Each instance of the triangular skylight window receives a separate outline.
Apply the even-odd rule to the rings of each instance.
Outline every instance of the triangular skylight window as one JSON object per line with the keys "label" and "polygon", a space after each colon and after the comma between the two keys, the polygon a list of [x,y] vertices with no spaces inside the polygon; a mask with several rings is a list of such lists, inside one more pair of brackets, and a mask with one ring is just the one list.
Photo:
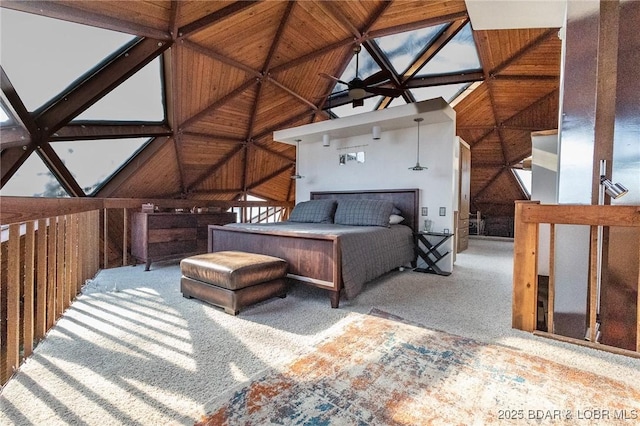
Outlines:
{"label": "triangular skylight window", "polygon": [[395,34],[375,39],[375,41],[381,49],[387,56],[396,72],[400,74],[404,73],[415,60],[421,51],[425,49],[445,26],[445,24],[437,26],[429,27],[403,33]]}
{"label": "triangular skylight window", "polygon": [[466,24],[464,28],[437,53],[418,73],[419,76],[435,75],[452,73],[471,70],[480,70],[481,66],[476,47],[471,30],[470,24]]}
{"label": "triangular skylight window", "polygon": [[29,157],[5,185],[0,190],[0,196],[47,197],[52,197],[57,198],[70,196],[63,188],[55,177],[42,161],[38,155],[34,152]]}
{"label": "triangular skylight window", "polygon": [[4,105],[1,101],[0,103],[0,124],[7,125],[5,124],[10,124],[12,121],[9,115],[6,111]]}
{"label": "triangular skylight window", "polygon": [[150,139],[144,138],[135,138],[133,139],[120,139],[85,141],[59,142],[51,143],[52,147],[72,174],[87,196],[91,194],[124,165],[130,158],[147,144]]}
{"label": "triangular skylight window", "polygon": [[34,111],[63,91],[82,75],[133,39],[132,35],[78,24],[70,22],[2,8],[0,12],[1,26],[1,35],[2,65],[18,94],[29,111]]}
{"label": "triangular skylight window", "polygon": [[162,122],[165,118],[164,114],[160,59],[159,56],[125,81],[73,120],[126,120]]}
{"label": "triangular skylight window", "polygon": [[471,83],[459,83],[453,84],[427,87],[421,88],[415,88],[410,90],[417,102],[441,97],[449,103],[454,99],[468,87]]}

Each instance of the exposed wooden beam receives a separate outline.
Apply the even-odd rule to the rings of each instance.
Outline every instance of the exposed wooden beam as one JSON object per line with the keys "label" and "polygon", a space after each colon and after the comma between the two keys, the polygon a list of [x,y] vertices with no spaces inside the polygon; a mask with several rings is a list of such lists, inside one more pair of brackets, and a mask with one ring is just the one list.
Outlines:
{"label": "exposed wooden beam", "polygon": [[23,149],[22,147],[12,147],[4,149],[0,152],[0,188],[2,188],[17,171],[33,152],[33,147],[27,147],[27,149]]}
{"label": "exposed wooden beam", "polygon": [[373,59],[387,76],[395,88],[402,88],[402,82],[399,75],[396,72],[393,66],[389,60],[386,54],[383,53],[376,43],[369,40],[362,44],[369,53]]}
{"label": "exposed wooden beam", "polygon": [[350,45],[353,45],[353,39],[349,38],[344,40],[336,42],[332,44],[316,50],[300,57],[292,60],[288,62],[275,67],[271,70],[272,74],[284,71],[314,59],[334,50]]}
{"label": "exposed wooden beam", "polygon": [[254,69],[242,63],[212,50],[212,49],[204,47],[188,40],[180,40],[180,45],[202,54],[216,60],[236,68],[240,69],[257,78],[261,78],[264,76],[261,72]]}
{"label": "exposed wooden beam", "polygon": [[47,135],[51,135],[96,102],[163,52],[170,46],[172,42],[146,38],[137,40],[128,45],[80,78],[78,82],[37,112],[35,121],[39,128]]}
{"label": "exposed wooden beam", "polygon": [[186,131],[181,134],[185,137],[204,139],[208,141],[222,142],[236,144],[243,143],[247,140],[240,138],[227,136],[225,135],[219,135],[207,133],[203,133],[191,132]]}
{"label": "exposed wooden beam", "polygon": [[177,0],[171,0],[171,7],[169,23],[169,34],[174,41],[178,36],[179,27],[178,26],[178,17],[180,16],[181,6],[181,1]]}
{"label": "exposed wooden beam", "polygon": [[280,152],[274,150],[270,148],[258,143],[254,143],[253,146],[254,148],[262,150],[272,155],[282,159],[292,164],[295,164],[295,158],[293,159]]}
{"label": "exposed wooden beam", "polygon": [[[537,47],[541,44],[548,38],[553,35],[557,35],[559,29],[555,28],[551,28],[546,31],[524,46],[514,54],[493,69],[488,71],[488,76],[492,77],[500,73],[510,65],[514,63],[518,60],[523,56],[528,53],[533,49]],[[476,44],[479,45],[477,42],[476,40]]]}
{"label": "exposed wooden beam", "polygon": [[264,64],[263,69],[263,75],[268,75],[271,65],[273,58],[279,47],[281,42],[283,33],[289,21],[293,7],[295,4],[295,2],[291,1],[288,2],[285,10],[281,19],[273,41],[271,44],[270,49]]}
{"label": "exposed wooden beam", "polygon": [[215,101],[207,107],[198,113],[183,122],[180,126],[179,131],[182,131],[190,126],[204,117],[208,115],[226,103],[246,90],[253,85],[258,83],[259,80],[253,79],[255,78],[251,78],[232,91],[221,98]]}
{"label": "exposed wooden beam", "polygon": [[[505,172],[507,169],[502,166],[493,177],[480,188],[472,197],[474,202],[478,202],[480,196],[499,178],[501,174]],[[472,167],[474,166],[472,163]]]}
{"label": "exposed wooden beam", "polygon": [[406,24],[403,24],[369,32],[368,34],[368,38],[376,38],[394,34],[404,32],[411,31],[423,28],[442,24],[469,17],[466,11],[463,11],[431,18]]}
{"label": "exposed wooden beam", "polygon": [[329,2],[318,2],[318,6],[327,11],[335,18],[343,28],[343,29],[352,34],[356,41],[360,40],[364,34],[341,12],[341,10],[337,7],[335,2],[327,1]]}
{"label": "exposed wooden beam", "polygon": [[15,147],[26,147],[30,145],[31,141],[31,136],[24,127],[16,125],[11,126],[4,126],[0,127],[0,149],[5,149]]}
{"label": "exposed wooden beam", "polygon": [[74,7],[72,2],[69,4],[65,4],[55,1],[40,1],[32,0],[28,1],[2,0],[2,7],[43,16],[49,17],[105,29],[157,39],[168,40],[171,38],[167,32],[162,30],[143,25],[135,21],[135,16],[131,21],[120,19],[115,17],[89,11]]}
{"label": "exposed wooden beam", "polygon": [[[30,134],[32,139],[37,139],[36,135],[39,133],[36,123],[17,93],[7,74],[5,73],[4,69],[0,64],[0,82],[1,96],[0,100],[7,110],[6,112],[16,121],[18,125],[22,127]],[[2,133],[0,133],[0,140],[3,139]]]}
{"label": "exposed wooden beam", "polygon": [[[251,110],[249,115],[248,126],[246,134],[246,140],[251,141],[253,134],[253,129],[255,125],[258,107],[260,100],[261,95],[263,88],[262,80],[259,80],[254,100],[251,106]],[[246,163],[245,166],[246,169]]]}
{"label": "exposed wooden beam", "polygon": [[280,175],[286,171],[292,168],[292,164],[288,164],[270,173],[270,174],[247,186],[247,190],[250,190],[255,188],[259,186]]}
{"label": "exposed wooden beam", "polygon": [[71,141],[88,140],[111,139],[153,137],[171,136],[173,131],[166,125],[154,123],[147,123],[113,122],[96,122],[94,123],[80,123],[68,124],[57,131],[48,139],[53,142],[58,141]]}
{"label": "exposed wooden beam", "polygon": [[48,143],[44,143],[36,151],[37,153],[65,190],[73,197],[84,197],[86,195],[62,160]]}
{"label": "exposed wooden beam", "polygon": [[413,88],[428,87],[452,84],[475,82],[484,80],[484,73],[481,71],[476,71],[472,72],[467,72],[446,74],[424,77],[414,78],[404,83],[406,88]]}
{"label": "exposed wooden beam", "polygon": [[253,6],[253,5],[259,1],[248,0],[238,1],[213,12],[193,22],[179,28],[177,37],[182,38],[190,36],[212,25],[225,19],[229,18],[242,11]]}
{"label": "exposed wooden beam", "polygon": [[224,156],[219,160],[211,166],[204,172],[194,181],[187,187],[187,193],[192,193],[197,190],[195,188],[208,178],[210,177],[226,163],[239,152],[243,151],[245,148],[245,144],[241,144],[231,150]]}
{"label": "exposed wooden beam", "polygon": [[313,117],[313,113],[310,111],[305,111],[301,113],[287,119],[271,127],[264,130],[260,133],[256,135],[254,135],[253,139],[258,140],[271,135],[274,131],[282,129],[287,127],[297,122],[306,116]]}
{"label": "exposed wooden beam", "polygon": [[267,76],[265,80],[273,84],[279,88],[283,90],[311,108],[312,110],[317,111],[321,110],[313,103],[297,93],[291,89],[288,88],[281,83],[274,79],[273,77]]}
{"label": "exposed wooden beam", "polygon": [[[484,82],[487,86],[487,92],[489,99],[494,122],[498,124],[497,131],[501,148],[502,162],[506,164],[507,158],[506,152],[505,137],[499,126],[501,123],[499,120],[499,116],[497,108],[497,103],[494,94],[494,87],[492,79],[490,78],[490,74],[487,68],[487,61],[483,54],[482,49],[478,52],[480,61],[483,67],[484,78]],[[478,33],[474,32],[472,33],[476,46],[480,45],[478,38],[479,38]]]}
{"label": "exposed wooden beam", "polygon": [[137,155],[129,160],[124,167],[101,186],[95,193],[95,197],[101,197],[105,198],[110,197],[114,194],[116,190],[129,180],[136,172],[153,158],[170,138],[168,137],[158,137],[149,142]]}

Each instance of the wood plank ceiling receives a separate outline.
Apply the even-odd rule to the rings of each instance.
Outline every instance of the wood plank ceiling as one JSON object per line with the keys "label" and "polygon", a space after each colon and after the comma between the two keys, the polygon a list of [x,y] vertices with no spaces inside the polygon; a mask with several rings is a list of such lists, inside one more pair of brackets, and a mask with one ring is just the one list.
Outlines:
{"label": "wood plank ceiling", "polygon": [[[102,197],[164,197],[200,200],[235,200],[248,194],[271,200],[294,200],[295,147],[272,141],[272,131],[330,118],[323,108],[334,83],[318,74],[340,75],[352,59],[354,43],[361,43],[384,70],[375,79],[389,87],[407,88],[464,81],[477,81],[475,90],[456,103],[458,134],[472,147],[471,210],[497,216],[513,215],[513,200],[527,198],[511,169],[531,154],[530,132],[557,128],[561,45],[556,29],[473,31],[483,72],[446,75],[427,81],[414,79],[415,70],[399,76],[391,69],[373,40],[377,37],[444,23],[448,25],[433,46],[426,46],[420,60],[427,60],[468,21],[464,1],[365,1],[361,2],[295,1],[146,1],[2,1],[4,7],[138,35],[142,38],[121,50],[107,63],[37,111],[27,111],[3,69],[2,74],[2,101],[14,121],[12,129],[2,129],[1,176],[3,186],[32,152],[37,152],[72,196],[85,195],[50,145],[60,140],[77,140],[139,136],[156,138],[94,195]],[[165,124],[116,126],[103,123],[71,124],[71,120],[159,54],[163,57],[164,80],[167,118]],[[415,101],[407,89],[402,97],[408,102]]]}

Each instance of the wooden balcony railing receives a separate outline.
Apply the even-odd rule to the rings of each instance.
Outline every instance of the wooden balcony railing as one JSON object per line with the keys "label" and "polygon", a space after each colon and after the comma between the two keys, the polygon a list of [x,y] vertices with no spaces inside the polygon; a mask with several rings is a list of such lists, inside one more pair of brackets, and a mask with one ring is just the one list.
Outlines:
{"label": "wooden balcony railing", "polygon": [[[561,340],[632,356],[637,356],[640,352],[640,276],[636,274],[635,288],[638,296],[632,305],[625,308],[635,310],[636,320],[635,340],[636,346],[634,351],[597,343],[596,332],[596,306],[598,305],[597,266],[598,261],[596,248],[603,234],[598,232],[598,227],[621,227],[640,228],[640,206],[608,205],[542,205],[535,201],[516,201],[515,214],[514,249],[513,297],[512,328],[532,332]],[[588,322],[589,339],[584,341],[554,334],[553,317],[555,288],[554,263],[555,256],[564,255],[555,251],[555,225],[586,225],[590,227],[589,268],[588,296],[586,317]],[[548,332],[537,331],[538,297],[538,276],[539,230],[540,224],[549,224],[550,228],[548,313]]]}
{"label": "wooden balcony railing", "polygon": [[263,221],[287,218],[293,202],[267,202],[255,201],[207,202],[190,200],[112,199],[79,198],[61,199],[21,197],[0,197],[0,344],[0,385],[4,385],[37,344],[47,333],[79,293],[85,282],[95,276],[99,269],[128,264],[129,240],[129,215],[140,208],[143,203],[153,203],[160,206],[173,208],[212,207],[237,211],[241,220]]}

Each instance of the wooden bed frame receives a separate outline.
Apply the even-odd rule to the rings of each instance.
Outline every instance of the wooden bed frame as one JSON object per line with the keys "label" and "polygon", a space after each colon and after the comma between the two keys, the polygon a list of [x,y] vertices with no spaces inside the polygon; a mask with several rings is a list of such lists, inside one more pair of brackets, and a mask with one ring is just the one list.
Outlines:
{"label": "wooden bed frame", "polygon": [[[236,250],[269,255],[281,258],[288,262],[288,278],[329,290],[332,309],[339,306],[340,293],[343,287],[341,265],[341,250],[339,237],[319,234],[309,234],[301,235],[285,231],[264,233],[254,231],[215,225],[208,225],[208,252]],[[418,229],[418,209],[419,189],[392,189],[382,190],[324,192],[311,192],[310,199],[376,199],[392,201],[405,218],[404,224],[409,225],[414,231]]]}

